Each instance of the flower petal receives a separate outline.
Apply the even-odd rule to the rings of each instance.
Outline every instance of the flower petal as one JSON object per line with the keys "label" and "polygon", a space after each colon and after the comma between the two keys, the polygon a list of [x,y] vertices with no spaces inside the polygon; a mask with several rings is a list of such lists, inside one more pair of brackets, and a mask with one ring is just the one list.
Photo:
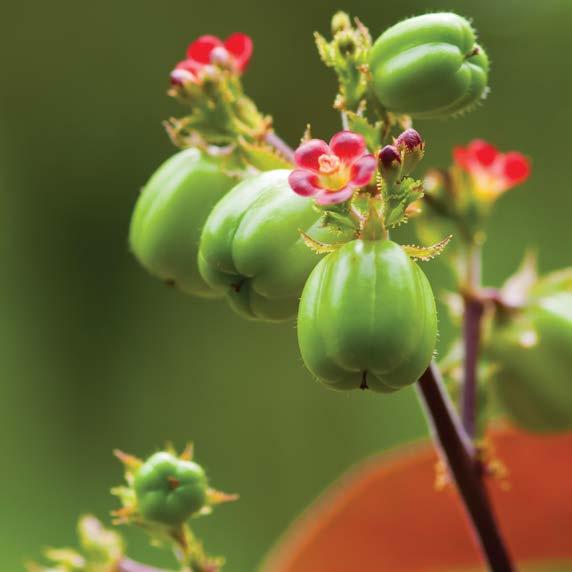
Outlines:
{"label": "flower petal", "polygon": [[453,148],[453,159],[456,164],[463,169],[467,171],[470,171],[472,163],[470,154],[468,150],[463,147],[458,146]]}
{"label": "flower petal", "polygon": [[224,41],[224,46],[232,56],[233,56],[240,71],[244,71],[248,64],[253,52],[253,44],[252,40],[248,35],[241,33],[233,33]]}
{"label": "flower petal", "polygon": [[330,149],[324,140],[317,139],[312,139],[304,143],[303,143],[296,149],[294,158],[297,166],[303,169],[309,169],[315,172],[319,172],[319,162],[318,160],[321,155],[330,154]]}
{"label": "flower petal", "polygon": [[177,86],[183,85],[189,82],[196,82],[197,79],[193,72],[183,68],[177,67],[170,73],[170,80],[172,85]]}
{"label": "flower petal", "polygon": [[508,152],[503,157],[503,174],[507,184],[511,187],[519,184],[525,181],[529,177],[531,169],[529,160],[525,156],[518,152]]}
{"label": "flower petal", "polygon": [[369,184],[375,171],[377,166],[377,162],[373,154],[366,154],[353,163],[351,169],[351,183],[357,187],[360,187]]}
{"label": "flower petal", "polygon": [[332,152],[348,165],[363,155],[366,150],[366,146],[364,138],[359,134],[347,130],[335,134],[330,141],[329,145]]}
{"label": "flower petal", "polygon": [[483,140],[477,139],[469,143],[467,149],[472,159],[479,163],[483,167],[491,167],[500,154],[497,148],[491,144]]}
{"label": "flower petal", "polygon": [[353,185],[349,185],[339,190],[334,192],[320,189],[315,198],[317,204],[324,205],[335,204],[343,202],[351,198],[353,194],[355,189]]}
{"label": "flower petal", "polygon": [[175,69],[185,70],[195,75],[202,69],[203,65],[193,60],[187,59],[182,61],[177,64]]}
{"label": "flower petal", "polygon": [[210,63],[210,55],[212,50],[216,47],[224,46],[222,42],[218,37],[211,35],[203,35],[198,38],[188,46],[187,53],[188,58],[200,64],[206,64]]}
{"label": "flower petal", "polygon": [[303,196],[310,196],[314,195],[322,190],[319,184],[318,177],[310,171],[301,169],[296,169],[291,172],[288,178],[289,185],[296,194]]}

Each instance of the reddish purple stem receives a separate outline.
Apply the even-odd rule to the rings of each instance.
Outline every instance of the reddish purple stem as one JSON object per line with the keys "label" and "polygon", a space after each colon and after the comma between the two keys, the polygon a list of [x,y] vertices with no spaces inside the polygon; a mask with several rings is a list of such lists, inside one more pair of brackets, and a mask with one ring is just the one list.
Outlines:
{"label": "reddish purple stem", "polygon": [[463,324],[464,362],[464,375],[461,396],[461,415],[463,422],[464,429],[470,438],[474,440],[476,433],[478,356],[479,352],[481,329],[481,320],[483,312],[483,306],[481,301],[474,298],[467,298],[465,301]]}
{"label": "reddish purple stem", "polygon": [[285,158],[290,162],[294,163],[294,150],[282,139],[274,132],[270,131],[265,138],[266,142],[273,147]]}
{"label": "reddish purple stem", "polygon": [[474,536],[489,567],[492,572],[513,572],[514,568],[499,529],[483,483],[474,463],[474,447],[472,441],[465,431],[446,392],[438,367],[433,362],[418,381],[419,391],[429,425],[435,442],[442,458],[446,461],[448,468],[463,502]]}

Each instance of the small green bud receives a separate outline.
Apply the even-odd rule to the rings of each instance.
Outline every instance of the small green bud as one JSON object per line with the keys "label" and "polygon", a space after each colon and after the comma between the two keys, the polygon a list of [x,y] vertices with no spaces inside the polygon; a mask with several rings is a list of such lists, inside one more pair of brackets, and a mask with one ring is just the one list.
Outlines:
{"label": "small green bud", "polygon": [[343,56],[347,56],[351,55],[355,53],[357,47],[355,39],[351,31],[343,31],[337,34],[335,40],[337,44],[339,51]]}
{"label": "small green bud", "polygon": [[145,520],[171,525],[176,525],[182,523],[194,514],[198,513],[207,503],[208,484],[204,469],[192,461],[180,459],[168,452],[162,451],[155,454],[145,461],[135,474],[134,485],[139,512]]}
{"label": "small green bud", "polygon": [[338,33],[342,31],[351,29],[351,23],[349,15],[342,11],[338,11],[332,18],[331,26],[332,30],[332,33],[334,36]]}

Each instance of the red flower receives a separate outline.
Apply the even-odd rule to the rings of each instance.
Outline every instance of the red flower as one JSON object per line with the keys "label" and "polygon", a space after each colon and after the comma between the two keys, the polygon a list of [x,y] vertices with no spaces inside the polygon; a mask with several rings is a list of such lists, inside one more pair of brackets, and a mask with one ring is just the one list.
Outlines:
{"label": "red flower", "polygon": [[[218,37],[210,35],[203,35],[189,45],[187,51],[187,58],[177,64],[176,70],[183,70],[192,74],[193,78],[204,68],[209,65],[216,64],[230,65],[236,69],[238,73],[242,73],[246,68],[252,55],[253,45],[251,38],[245,34],[239,33],[234,33],[223,42]],[[176,84],[179,78],[176,73],[172,73],[172,79]],[[186,77],[187,81],[194,81]]]}
{"label": "red flower", "polygon": [[465,147],[456,147],[453,151],[453,157],[456,164],[462,169],[470,174],[473,180],[477,191],[483,194],[492,196],[497,195],[523,182],[529,177],[531,168],[529,160],[519,152],[514,151],[502,153],[494,146],[483,140],[474,140]]}
{"label": "red flower", "polygon": [[292,171],[289,177],[289,183],[293,191],[302,196],[313,196],[318,204],[333,204],[346,201],[352,196],[355,189],[369,184],[376,169],[376,158],[367,152],[365,141],[361,135],[348,131],[342,131],[333,136],[328,145],[324,140],[312,139],[301,144],[295,152],[295,162],[298,168]]}

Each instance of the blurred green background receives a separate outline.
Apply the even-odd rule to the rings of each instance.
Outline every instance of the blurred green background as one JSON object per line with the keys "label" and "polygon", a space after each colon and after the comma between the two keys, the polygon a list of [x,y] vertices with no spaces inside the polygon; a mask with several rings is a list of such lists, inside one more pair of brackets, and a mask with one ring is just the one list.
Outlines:
{"label": "blurred green background", "polygon": [[[375,36],[398,19],[428,10],[451,9],[473,18],[493,63],[491,96],[483,108],[457,121],[416,123],[428,142],[427,165],[448,165],[451,147],[478,136],[494,141],[503,149],[519,149],[534,158],[533,179],[502,198],[491,226],[486,252],[485,281],[495,285],[515,268],[526,246],[538,245],[544,271],[570,264],[570,185],[566,171],[570,154],[572,82],[570,72],[572,4],[569,0],[452,0],[384,2],[291,0],[287,2],[164,0],[50,1],[4,5],[0,29],[2,88],[0,92],[0,231],[2,247],[0,381],[0,508],[0,571],[19,570],[24,559],[38,556],[41,546],[73,543],[76,515],[89,510],[103,518],[115,504],[107,490],[121,479],[120,465],[110,455],[114,446],[142,455],[170,439],[181,447],[187,439],[195,440],[198,456],[220,489],[242,494],[240,502],[222,508],[195,527],[211,552],[228,557],[227,572],[246,572],[253,569],[286,525],[331,481],[361,458],[423,435],[426,429],[412,390],[391,397],[327,392],[313,381],[300,362],[293,325],[279,326],[244,323],[222,304],[186,298],[146,275],[127,252],[126,237],[131,208],[145,179],[173,151],[161,127],[161,120],[182,111],[165,94],[170,66],[182,58],[187,43],[202,32],[225,36],[236,30],[251,34],[256,52],[244,83],[263,111],[273,114],[278,131],[293,144],[310,121],[315,135],[327,138],[340,127],[331,106],[335,88],[334,77],[321,64],[313,47],[312,30],[328,31],[330,15],[341,7],[362,18]],[[142,535],[129,533],[131,552],[155,563],[165,562],[161,553],[148,547]],[[445,274],[437,261],[424,266],[437,286],[444,284]],[[452,328],[442,319],[441,347],[451,340]]]}

